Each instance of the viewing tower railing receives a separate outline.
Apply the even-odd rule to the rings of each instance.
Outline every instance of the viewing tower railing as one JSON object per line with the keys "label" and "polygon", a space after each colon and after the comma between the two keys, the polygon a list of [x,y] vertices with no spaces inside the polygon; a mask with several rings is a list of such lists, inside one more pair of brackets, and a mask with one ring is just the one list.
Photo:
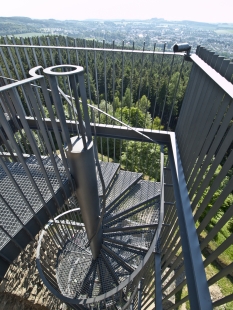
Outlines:
{"label": "viewing tower railing", "polygon": [[[56,134],[57,145],[51,142],[55,169],[53,173],[63,189],[61,193],[55,191],[46,171],[44,177],[57,206],[54,210],[54,201],[50,207],[44,196],[37,192],[42,205],[48,207],[47,212],[37,214],[32,208],[30,216],[38,229],[34,231],[34,235],[41,229],[49,218],[73,207],[64,204],[72,192],[72,178],[68,167],[61,171],[59,167],[60,155],[63,165],[66,161],[60,122],[55,118],[58,135],[54,129],[51,118],[46,118],[47,109],[36,111],[32,102],[36,96],[40,108],[41,93],[50,89],[45,78],[44,86],[38,84],[35,78],[30,78],[16,84],[17,93],[10,83],[26,79],[29,69],[39,65],[45,67],[64,64],[83,65],[85,72],[85,80],[88,102],[93,107],[89,111],[92,135],[97,137],[98,153],[102,160],[118,162],[128,170],[133,166],[132,159],[139,157],[138,171],[151,180],[163,180],[159,176],[164,167],[164,223],[170,224],[169,228],[163,228],[154,256],[138,288],[138,292],[134,293],[130,309],[160,309],[160,301],[165,309],[176,309],[181,305],[189,302],[192,309],[209,309],[226,304],[232,307],[233,295],[228,287],[232,287],[232,193],[233,189],[232,174],[233,165],[232,154],[233,87],[232,82],[233,66],[231,62],[199,46],[196,53],[184,57],[184,53],[166,53],[165,48],[161,51],[132,50],[126,50],[123,44],[120,50],[114,46],[107,48],[103,42],[103,48],[87,47],[85,41],[83,47],[70,46],[67,38],[63,47],[56,39],[56,46],[51,45],[48,37],[46,46],[39,41],[39,46],[30,40],[30,45],[24,44],[23,39],[17,46],[15,41],[4,38],[5,42],[0,46],[1,102],[3,108],[1,116],[1,166],[10,179],[9,168],[3,161],[21,162],[36,193],[38,187],[32,174],[27,171],[30,163],[24,164],[26,155],[40,152],[36,158],[41,167],[45,166],[43,157],[49,153],[36,113],[40,113],[48,137],[52,142]],[[15,238],[15,233],[1,223],[1,240],[14,243],[17,249],[9,256],[4,243],[1,250],[0,261],[1,278],[3,278],[7,267],[33,237],[29,229],[7,203],[1,193],[1,201],[12,218],[17,218],[17,223],[23,227],[21,234]],[[165,154],[165,165],[155,174],[148,175],[148,162],[142,156],[150,149],[148,139],[137,133],[137,130],[157,143],[164,146]],[[70,105],[64,101],[66,124],[70,135],[76,133],[75,113]],[[137,112],[134,117],[132,108],[140,107],[143,94],[147,97],[146,106],[142,115]],[[212,285],[218,285],[221,294],[216,298],[211,295]],[[72,97],[69,93],[69,86],[65,80],[60,78],[63,86],[62,91]],[[112,117],[135,127],[136,132],[126,126],[120,125]],[[28,205],[28,198],[15,183],[15,187]],[[186,88],[187,81],[184,77],[187,72],[189,80],[184,99],[181,92]],[[33,138],[29,139],[30,150],[26,150],[27,139],[33,134]],[[24,113],[21,106],[16,104],[23,101]],[[154,162],[161,160],[154,155]],[[22,131],[19,119],[22,123],[25,132]],[[126,88],[130,97],[127,102]],[[131,141],[137,142],[132,149]],[[60,173],[64,174],[64,183]],[[11,107],[12,97],[15,101]],[[131,148],[133,155],[129,157]],[[26,154],[18,158],[20,153]]]}

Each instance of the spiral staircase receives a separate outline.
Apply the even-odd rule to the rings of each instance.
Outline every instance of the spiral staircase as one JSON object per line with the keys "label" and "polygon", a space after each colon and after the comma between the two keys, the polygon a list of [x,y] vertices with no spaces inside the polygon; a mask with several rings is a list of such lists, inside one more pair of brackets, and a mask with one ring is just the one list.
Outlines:
{"label": "spiral staircase", "polygon": [[[51,276],[46,275],[46,271],[42,268],[46,279],[45,283],[51,289],[52,282],[50,277],[54,276],[59,293],[57,296],[70,304],[76,303],[77,310],[83,303],[88,302],[94,307],[97,295],[105,299],[97,303],[100,309],[119,309],[126,304],[129,296],[126,287],[129,283],[129,279],[140,266],[150,247],[158,225],[160,201],[160,183],[142,180],[142,174],[120,170],[119,164],[101,162],[101,168],[106,187],[106,209],[103,219],[103,241],[97,258],[93,259],[85,227],[78,220],[77,215],[79,208],[61,214],[49,223],[39,243],[38,263],[42,265],[49,258],[43,253],[48,253],[48,243],[57,255],[50,257],[50,268]],[[58,245],[54,245],[47,231],[54,228],[60,238]],[[99,196],[102,203],[102,196],[101,186],[99,186]],[[111,292],[108,298],[104,296],[107,292]],[[123,289],[119,288],[120,283],[124,285]]]}
{"label": "spiral staircase", "polygon": [[[133,299],[146,268],[150,268],[149,263],[159,239],[163,218],[160,201],[162,187],[161,183],[142,179],[144,174],[120,169],[120,163],[99,161],[95,141],[97,136],[92,137],[85,92],[83,67],[69,65],[63,65],[43,69],[43,75],[39,74],[41,67],[30,69],[31,78],[21,82],[31,106],[30,111],[40,131],[39,140],[46,151],[43,156],[30,126],[31,118],[26,118],[25,108],[21,101],[17,83],[3,86],[1,96],[5,113],[0,115],[0,119],[4,129],[0,133],[6,151],[0,159],[1,169],[1,261],[1,274],[3,275],[7,268],[27,244],[41,231],[37,252],[37,264],[40,275],[45,285],[59,298],[75,309],[125,309]],[[52,124],[54,136],[49,132],[42,104],[37,101],[35,85],[31,83],[39,83],[49,114],[49,120]],[[61,101],[62,95],[73,110],[75,120],[72,126],[75,132],[70,133]],[[71,89],[69,96],[62,91],[57,82],[58,76],[66,77]],[[52,98],[49,97],[45,76],[48,80]],[[134,129],[137,135],[150,140],[150,138]],[[52,105],[54,105],[59,122],[57,122]],[[61,154],[54,147],[55,143]]]}

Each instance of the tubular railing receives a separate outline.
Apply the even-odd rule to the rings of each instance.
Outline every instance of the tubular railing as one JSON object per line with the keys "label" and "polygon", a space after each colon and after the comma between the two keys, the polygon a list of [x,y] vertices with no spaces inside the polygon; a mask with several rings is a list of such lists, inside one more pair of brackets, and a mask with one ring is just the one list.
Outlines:
{"label": "tubular railing", "polygon": [[[121,48],[113,44],[107,48],[104,41],[102,47],[96,47],[95,42],[91,43],[84,40],[83,45],[78,47],[76,40],[66,38],[65,42],[59,42],[58,38],[39,38],[37,42],[29,40],[28,45],[22,40],[4,37],[1,41],[5,44],[0,45],[0,75],[12,79],[19,80],[26,77],[30,69],[39,65],[45,68],[50,66],[67,64],[76,65],[81,65],[85,71],[85,81],[89,103],[94,104],[102,110],[136,127],[155,129],[156,128],[174,130],[177,120],[185,89],[188,81],[191,64],[185,61],[183,57],[184,53],[177,53],[165,52],[166,44],[161,51],[157,51],[154,46],[154,51],[146,51],[144,45],[143,50],[135,50],[134,45],[130,50],[124,48],[124,42]],[[64,79],[61,78],[62,86],[62,90],[67,94],[68,87]],[[135,114],[138,108],[140,113],[136,119],[130,114]],[[69,107],[67,106],[69,118],[73,118]],[[149,109],[150,114],[146,113]]]}

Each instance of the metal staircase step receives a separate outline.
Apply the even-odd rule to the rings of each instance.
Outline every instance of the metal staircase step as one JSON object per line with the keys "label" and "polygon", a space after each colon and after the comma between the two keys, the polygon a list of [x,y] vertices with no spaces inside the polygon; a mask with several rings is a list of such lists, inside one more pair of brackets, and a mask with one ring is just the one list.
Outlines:
{"label": "metal staircase step", "polygon": [[[32,155],[26,159],[25,162],[28,164],[33,164],[38,165],[38,163],[37,159],[35,155]],[[58,167],[59,169],[60,167],[59,171],[63,169],[64,171],[64,167],[61,159],[59,156],[55,155],[54,158],[56,163]],[[51,157],[46,156],[42,156],[41,158],[44,165],[45,166],[53,166],[51,161],[50,158]]]}
{"label": "metal staircase step", "polygon": [[[25,161],[36,185],[35,187],[31,183],[21,163],[17,162],[5,162],[6,167],[18,186],[19,192],[1,165],[0,167],[0,224],[2,228],[0,231],[0,253],[11,260],[15,259],[21,251],[43,227],[64,203],[66,198],[72,195],[69,182],[59,158],[57,156],[58,169],[63,185],[62,190],[56,176],[54,169],[49,158],[43,158],[43,162],[47,173],[48,178],[56,196],[56,203],[46,183],[45,179],[37,162],[35,156],[31,156]],[[44,206],[36,190],[37,187],[47,205]],[[19,247],[15,247],[18,243]]]}
{"label": "metal staircase step", "polygon": [[147,224],[157,224],[159,213],[159,197],[154,198],[148,202],[132,207],[128,210],[126,210],[114,216],[107,218],[107,219],[104,224],[104,229],[107,229],[111,227],[118,228],[122,228],[131,226],[131,227],[136,229],[136,226],[139,226]]}
{"label": "metal staircase step", "polygon": [[[120,164],[108,162],[100,162],[100,165],[104,181],[106,191],[107,191],[117,173],[120,167]],[[97,174],[98,188],[99,196],[102,196],[103,194],[102,186],[100,178],[98,172]]]}
{"label": "metal staircase step", "polygon": [[111,217],[115,217],[116,215],[126,211],[134,207],[136,207],[144,204],[148,202],[159,195],[160,195],[160,183],[141,180],[136,184],[136,185],[132,187],[130,191],[112,207],[108,210],[104,218],[104,223],[109,222]]}
{"label": "metal staircase step", "polygon": [[106,200],[106,210],[112,206],[119,198],[122,198],[125,193],[130,190],[130,188],[140,180],[142,176],[142,173],[138,173],[134,172],[126,171],[121,170],[114,181],[114,183],[108,193]]}
{"label": "metal staircase step", "polygon": [[[104,241],[104,246],[108,248],[110,250],[116,255],[120,257],[124,262],[131,266],[133,266],[133,269],[137,269],[136,268],[140,263],[142,258],[146,255],[146,251],[138,249],[131,248],[126,246],[112,243]],[[125,269],[125,268],[121,270],[117,270],[118,274],[122,277],[123,277],[123,272],[127,277],[127,273]],[[131,242],[133,238],[132,237],[134,236],[128,236],[128,238],[124,238],[128,243],[129,241],[129,245],[134,245]]]}

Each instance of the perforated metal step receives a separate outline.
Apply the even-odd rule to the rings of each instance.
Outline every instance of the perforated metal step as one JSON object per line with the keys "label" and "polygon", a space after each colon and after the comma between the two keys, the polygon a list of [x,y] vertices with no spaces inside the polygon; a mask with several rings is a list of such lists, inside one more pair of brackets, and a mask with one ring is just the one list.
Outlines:
{"label": "perforated metal step", "polygon": [[106,210],[115,203],[119,198],[123,198],[125,193],[130,190],[130,188],[140,180],[143,174],[134,172],[126,171],[121,170],[117,176],[116,179],[107,196],[106,203]]}
{"label": "perforated metal step", "polygon": [[119,199],[118,202],[107,211],[104,219],[104,223],[110,222],[111,221],[116,218],[117,218],[117,215],[123,214],[134,208],[136,208],[148,202],[156,197],[160,196],[160,184],[156,182],[153,182],[141,180],[134,186],[133,186],[127,194],[123,196],[123,199]]}
{"label": "perforated metal step", "polygon": [[[116,174],[120,167],[120,165],[116,163],[106,162],[100,162],[101,172],[102,170],[102,175],[104,180],[105,186],[106,191],[107,191]],[[100,196],[104,195],[103,194],[102,186],[100,178],[97,172],[98,189],[99,195]]]}
{"label": "perforated metal step", "polygon": [[[13,261],[24,247],[26,246],[48,221],[52,215],[56,213],[58,208],[64,204],[66,197],[70,197],[72,193],[70,187],[64,168],[58,156],[55,157],[60,177],[64,188],[61,190],[60,185],[49,157],[43,159],[44,166],[50,183],[56,197],[56,204],[40,168],[34,155],[25,160],[28,170],[35,183],[33,185],[28,176],[22,164],[18,162],[13,162],[5,161],[6,172],[3,166],[0,166],[0,224],[2,229],[0,231],[0,254],[6,259]],[[3,275],[5,271],[1,268],[0,273]],[[10,180],[12,176],[14,181]],[[46,207],[43,203],[43,200],[46,204]],[[8,170],[9,175],[6,174]]]}

